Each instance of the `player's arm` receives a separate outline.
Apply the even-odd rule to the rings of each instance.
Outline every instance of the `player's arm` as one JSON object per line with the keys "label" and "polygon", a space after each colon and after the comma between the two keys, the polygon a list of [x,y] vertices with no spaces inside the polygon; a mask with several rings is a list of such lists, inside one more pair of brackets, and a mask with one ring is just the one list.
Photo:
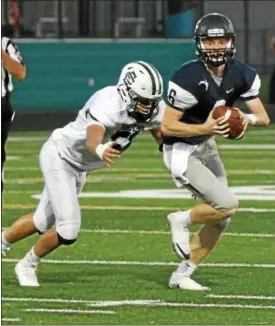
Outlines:
{"label": "player's arm", "polygon": [[161,130],[163,135],[172,136],[180,136],[191,137],[196,136],[218,134],[222,135],[227,133],[229,131],[226,129],[227,125],[222,123],[225,118],[221,117],[219,119],[215,120],[210,116],[204,124],[190,124],[179,121],[183,115],[185,111],[195,106],[198,102],[194,95],[188,91],[182,88],[172,81],[169,82],[168,97],[168,104],[166,107],[163,120],[161,126]]}
{"label": "player's arm", "polygon": [[108,142],[104,144],[102,143],[104,138],[105,132],[105,127],[99,123],[95,121],[95,122],[90,124],[87,128],[86,147],[88,151],[92,154],[96,154],[100,159],[104,161],[107,167],[111,167],[112,164],[114,159],[119,157],[120,152],[119,151],[112,148],[113,143],[115,142]]}
{"label": "player's arm", "polygon": [[249,124],[256,125],[268,126],[270,124],[270,120],[262,102],[259,97],[256,98],[245,102],[247,106],[251,113],[252,114],[247,114],[249,120]]}
{"label": "player's arm", "polygon": [[7,52],[2,49],[1,48],[2,60],[3,64],[6,70],[14,77],[18,80],[24,80],[26,76],[26,68],[24,64],[20,54],[15,44],[13,44],[10,40],[9,43],[7,47]]}
{"label": "player's arm", "polygon": [[248,81],[249,89],[243,94],[241,96],[242,100],[244,101],[251,113],[249,114],[241,113],[243,117],[243,123],[245,124],[258,125],[268,126],[270,124],[270,120],[265,109],[263,104],[259,97],[259,91],[261,86],[261,82],[259,76],[255,72],[255,78],[254,76],[253,81],[250,86]]}
{"label": "player's arm", "polygon": [[183,115],[184,113],[173,108],[169,106],[167,106],[165,110],[165,113],[163,121],[161,127],[161,131],[163,135],[178,136],[183,136],[190,137],[194,136],[203,135],[207,133],[207,132],[203,125],[201,124],[190,124],[184,123],[179,121]]}
{"label": "player's arm", "polygon": [[151,134],[155,140],[158,145],[162,145],[163,140],[162,136],[161,127],[161,123],[163,119],[165,111],[166,105],[165,101],[162,99],[158,104],[158,114],[154,118],[152,122],[153,122],[154,126],[151,128],[149,130]]}

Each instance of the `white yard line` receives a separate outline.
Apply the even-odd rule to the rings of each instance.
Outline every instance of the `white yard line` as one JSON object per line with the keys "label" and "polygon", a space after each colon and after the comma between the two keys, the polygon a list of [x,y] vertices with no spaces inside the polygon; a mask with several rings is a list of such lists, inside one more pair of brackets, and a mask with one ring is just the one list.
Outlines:
{"label": "white yard line", "polygon": [[243,309],[252,309],[259,310],[263,309],[268,310],[275,310],[275,306],[254,305],[250,305],[232,304],[211,304],[213,303],[208,304],[190,303],[183,303],[165,302],[160,302],[162,303],[157,303],[153,305],[156,306],[175,307],[188,307],[207,308],[216,308]]}
{"label": "white yard line", "polygon": [[275,135],[275,130],[270,129],[268,130],[249,130],[247,133],[248,136],[261,136],[265,135],[266,136],[270,136]]}
{"label": "white yard line", "polygon": [[[133,182],[141,184],[161,184],[165,183],[170,182],[170,176],[158,176],[153,174],[150,176],[146,175],[142,176],[126,177],[113,176],[97,177],[90,178],[87,183],[90,184],[95,184],[104,182],[106,183],[133,183]],[[19,178],[21,179],[14,178],[7,178],[5,183],[8,184],[18,185],[27,184],[31,184],[44,183],[44,178]],[[243,185],[249,185],[251,182],[251,180],[241,179],[231,180],[232,187],[234,185],[238,186]],[[274,185],[274,180],[261,180],[261,184],[268,185]]]}
{"label": "white yard line", "polygon": [[270,208],[272,209],[256,208],[240,208],[239,207],[238,212],[246,212],[261,213],[271,212],[275,212],[275,209]]}
{"label": "white yard line", "polygon": [[[191,199],[191,193],[186,189],[136,189],[132,190],[126,189],[124,190],[104,192],[88,192],[90,191],[81,192],[78,197],[81,198],[129,198],[136,199],[140,198],[147,199],[181,199]],[[230,189],[240,201],[243,200],[271,201],[275,201],[275,186],[273,181],[272,185],[245,186],[238,186],[230,187]],[[36,199],[40,199],[42,194],[35,194],[30,197]]]}
{"label": "white yard line", "polygon": [[[127,177],[127,176],[123,177],[115,176],[93,177],[89,178],[87,184],[96,184],[104,182],[105,183],[133,183],[133,182],[141,184],[162,184],[170,182],[170,175],[165,175],[161,176],[152,174],[150,176],[146,175],[132,176]],[[30,185],[33,184],[44,183],[44,178],[7,178],[5,182],[6,184],[21,185],[26,184]],[[251,180],[243,179],[236,179],[231,181],[231,185],[237,185],[235,186],[245,185],[249,185],[251,182]],[[274,180],[261,180],[261,184],[268,185],[274,185]],[[252,198],[253,200],[258,198]]]}
{"label": "white yard line", "polygon": [[[133,234],[152,235],[170,235],[171,233],[170,231],[156,230],[137,230],[117,229],[81,229],[80,232],[87,233],[96,233],[117,234]],[[259,233],[240,233],[230,232],[226,232],[222,234],[223,236],[236,237],[242,237],[261,238],[275,238],[275,234]],[[3,230],[7,229],[7,227],[2,227],[2,231]],[[193,232],[190,234],[194,234],[197,232]]]}
{"label": "white yard line", "polygon": [[10,161],[19,160],[23,157],[22,156],[8,155],[6,159],[8,160],[6,161]]}
{"label": "white yard line", "polygon": [[[188,208],[186,207],[166,207],[134,206],[128,206],[114,205],[110,206],[90,205],[80,205],[81,210],[82,209],[91,210],[129,210],[138,211],[142,210],[147,211],[170,211],[183,210]],[[256,208],[239,208],[238,211],[241,212],[265,213],[271,212],[275,212],[275,209],[270,208],[272,209],[266,208],[268,209]],[[17,204],[4,204],[3,209],[32,209],[36,208],[36,205],[32,205],[28,204],[29,205]]]}
{"label": "white yard line", "polygon": [[[99,301],[77,300],[53,299],[21,298],[3,298],[2,301],[12,301],[35,302],[46,302],[69,303],[83,303],[87,304],[91,307],[109,307],[129,305],[138,306],[163,307],[187,307],[194,308],[192,307],[205,308],[211,308],[252,309],[256,309],[274,310],[275,306],[271,305],[266,306],[264,305],[253,305],[231,304],[219,304],[209,303],[205,304],[197,303],[173,302],[167,302],[159,300],[138,300],[104,301]],[[34,308],[30,308],[28,309],[24,309],[24,311],[33,312],[42,312],[75,313],[108,313],[112,314],[115,311],[101,310],[84,310],[62,309],[56,309]]]}
{"label": "white yard line", "polygon": [[16,318],[1,318],[2,323],[3,321],[10,322],[18,322],[22,319]]}
{"label": "white yard line", "polygon": [[23,309],[23,311],[30,312],[40,312],[45,313],[43,312],[56,313],[61,313],[68,314],[66,313],[81,314],[113,314],[117,313],[115,311],[107,310],[83,310],[65,309],[55,309],[37,308],[30,308],[26,309]]}
{"label": "white yard line", "polygon": [[244,295],[220,295],[210,294],[206,296],[210,298],[215,298],[220,299],[218,298],[225,299],[236,299],[253,300],[275,300],[275,296],[262,296]]}
{"label": "white yard line", "polygon": [[[130,265],[153,266],[176,266],[179,264],[176,262],[157,262],[135,261],[129,261],[97,260],[62,260],[54,259],[56,260],[48,259],[43,259],[42,262],[52,264],[67,264],[72,265],[70,264],[78,265],[76,264],[85,265]],[[275,268],[275,264],[262,264],[240,263],[206,263],[200,265],[204,267],[231,268],[262,268],[273,269]],[[2,262],[9,263],[14,263],[18,262],[18,259],[2,258]]]}
{"label": "white yard line", "polygon": [[27,137],[25,136],[19,137],[15,137],[11,136],[13,137],[8,137],[7,141],[10,142],[20,142],[18,143],[25,142],[23,143],[28,142],[39,142],[44,141],[48,139],[48,137],[31,136]]}
{"label": "white yard line", "polygon": [[221,144],[223,145],[218,145],[218,149],[231,150],[231,149],[238,150],[271,150],[275,149],[275,145],[269,144],[239,144],[235,145],[227,144]]}
{"label": "white yard line", "polygon": [[118,302],[120,306],[121,305],[131,305],[129,304],[140,305],[151,304],[156,303],[161,301],[159,300],[133,300],[111,301],[96,301],[92,300],[72,299],[50,298],[28,298],[24,297],[20,298],[16,297],[4,297],[3,296],[2,301],[7,302],[29,302],[50,303],[56,303],[77,304],[85,304],[103,306],[107,304],[112,305],[117,305]]}
{"label": "white yard line", "polygon": [[[104,173],[103,177],[105,177],[113,173],[117,173],[118,175],[122,173],[129,172],[136,172],[140,174],[145,173],[152,173],[150,174],[159,173],[168,174],[169,176],[169,172],[162,168],[112,168],[110,169],[102,169],[100,172],[98,171],[91,172],[90,177],[100,177],[101,172],[103,175]],[[275,170],[273,169],[229,169],[228,168],[227,173],[231,175],[243,175],[241,174],[248,175],[262,174],[264,175],[275,174]],[[34,166],[14,167],[7,166],[6,168],[5,166],[5,171],[30,171],[34,172],[36,171],[40,171],[42,170],[38,167]]]}
{"label": "white yard line", "polygon": [[[155,235],[170,235],[171,233],[170,231],[146,230],[132,230],[112,229],[81,229],[81,232],[88,233],[100,233],[121,234],[136,234]],[[257,238],[255,237],[262,238],[275,238],[275,234],[257,233],[241,233],[227,232],[222,234],[224,235],[222,236],[237,237],[248,237]]]}
{"label": "white yard line", "polygon": [[7,166],[6,168],[5,166],[5,171],[33,171],[31,172],[36,171],[40,171],[42,170],[38,167],[33,166],[19,167],[13,167]]}

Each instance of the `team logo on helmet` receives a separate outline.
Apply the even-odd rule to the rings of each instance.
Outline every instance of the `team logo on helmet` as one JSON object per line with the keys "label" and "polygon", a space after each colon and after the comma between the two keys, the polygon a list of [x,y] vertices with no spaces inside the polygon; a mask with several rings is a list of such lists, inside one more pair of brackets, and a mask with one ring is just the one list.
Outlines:
{"label": "team logo on helmet", "polygon": [[126,86],[130,87],[135,81],[137,77],[137,76],[135,72],[136,71],[130,71],[132,72],[127,72],[123,80]]}

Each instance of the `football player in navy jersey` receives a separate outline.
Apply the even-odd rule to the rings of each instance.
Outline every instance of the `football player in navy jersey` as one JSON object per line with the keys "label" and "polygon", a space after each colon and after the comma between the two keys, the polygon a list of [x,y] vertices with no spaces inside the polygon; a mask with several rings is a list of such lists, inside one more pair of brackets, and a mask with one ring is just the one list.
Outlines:
{"label": "football player in navy jersey", "polygon": [[[169,81],[167,104],[162,124],[163,144],[163,159],[177,187],[184,187],[190,190],[196,198],[203,200],[198,205],[186,211],[175,212],[168,215],[168,221],[171,229],[173,246],[177,254],[183,261],[172,275],[169,282],[169,287],[190,290],[208,290],[209,288],[201,285],[190,278],[197,267],[213,249],[222,233],[228,224],[230,217],[236,213],[238,206],[238,199],[229,191],[225,170],[217,150],[214,135],[228,136],[228,126],[225,120],[215,120],[210,116],[213,108],[223,105],[232,107],[237,99],[242,99],[252,113],[248,114],[240,112],[245,129],[248,124],[267,126],[271,122],[259,97],[260,79],[255,70],[234,58],[236,50],[235,43],[235,32],[233,24],[226,16],[216,13],[211,13],[201,18],[196,25],[194,35],[198,60],[191,61],[184,64],[177,70]],[[202,229],[189,242],[189,226],[196,224],[203,224]]]}

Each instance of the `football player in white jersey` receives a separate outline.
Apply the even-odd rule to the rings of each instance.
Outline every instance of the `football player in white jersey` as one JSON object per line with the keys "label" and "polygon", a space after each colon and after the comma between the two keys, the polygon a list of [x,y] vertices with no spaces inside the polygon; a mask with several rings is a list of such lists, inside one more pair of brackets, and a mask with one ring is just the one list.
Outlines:
{"label": "football player in white jersey", "polygon": [[40,202],[35,212],[20,218],[2,233],[2,251],[4,255],[10,249],[10,245],[37,232],[42,235],[35,245],[15,267],[15,272],[20,285],[34,287],[39,286],[36,274],[37,266],[41,259],[61,245],[71,245],[76,241],[81,225],[81,214],[77,196],[85,184],[87,172],[106,166],[111,167],[113,163],[125,149],[129,147],[135,136],[144,129],[150,130],[157,142],[161,142],[161,135],[159,127],[164,114],[165,104],[162,99],[163,91],[163,81],[159,72],[151,65],[142,61],[128,63],[122,71],[117,85],[104,88],[96,92],[87,102],[79,113],[75,121],[68,124],[63,128],[55,130],[43,146],[40,153],[40,166],[44,177],[45,185]]}

